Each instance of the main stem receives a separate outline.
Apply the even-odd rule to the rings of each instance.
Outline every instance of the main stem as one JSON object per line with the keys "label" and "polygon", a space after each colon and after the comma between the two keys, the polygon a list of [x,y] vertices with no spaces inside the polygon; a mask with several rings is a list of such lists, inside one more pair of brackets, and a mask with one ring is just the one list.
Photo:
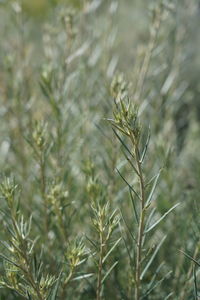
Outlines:
{"label": "main stem", "polygon": [[135,295],[135,299],[138,300],[140,299],[141,281],[140,277],[141,275],[141,270],[142,250],[142,246],[144,227],[144,212],[145,202],[144,183],[143,176],[139,154],[138,148],[136,146],[135,151],[136,158],[138,171],[139,175],[140,187],[140,193],[141,197],[140,210],[139,224],[137,242],[137,247],[136,266],[136,284]]}
{"label": "main stem", "polygon": [[135,156],[136,160],[138,176],[139,177],[140,189],[140,196],[141,198],[140,203],[140,207],[139,224],[137,240],[136,263],[135,284],[136,284],[135,289],[135,300],[139,300],[140,299],[141,285],[141,271],[142,251],[142,247],[144,230],[145,204],[145,190],[144,181],[139,151],[138,146],[138,144],[133,135],[132,136],[132,133],[130,137],[134,147]]}
{"label": "main stem", "polygon": [[69,274],[65,280],[63,285],[62,298],[63,300],[65,296],[66,298],[66,288],[68,284],[71,279],[73,274],[74,268],[72,268],[69,273]]}
{"label": "main stem", "polygon": [[102,275],[103,259],[103,234],[101,231],[100,236],[100,250],[99,257],[98,272],[97,287],[96,300],[100,300],[101,298],[102,281]]}

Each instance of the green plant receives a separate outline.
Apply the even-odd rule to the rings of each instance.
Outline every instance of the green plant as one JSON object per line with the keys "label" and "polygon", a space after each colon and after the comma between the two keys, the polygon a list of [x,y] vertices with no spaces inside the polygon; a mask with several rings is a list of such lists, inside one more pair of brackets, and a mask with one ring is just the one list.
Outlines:
{"label": "green plant", "polygon": [[38,299],[46,299],[50,293],[51,289],[55,282],[55,277],[44,273],[42,269],[42,262],[35,256],[34,247],[38,239],[31,240],[30,236],[31,226],[31,219],[27,222],[24,221],[24,217],[19,213],[19,201],[18,197],[15,197],[17,186],[12,179],[6,178],[1,184],[1,192],[7,203],[8,208],[5,213],[8,214],[10,223],[5,224],[9,235],[9,242],[2,243],[6,250],[8,256],[4,255],[3,254],[5,275],[1,281],[1,285],[13,290],[25,298]]}
{"label": "green plant", "polygon": [[[155,207],[152,208],[152,201],[157,183],[160,175],[160,171],[148,181],[147,180],[144,171],[144,162],[147,151],[150,138],[150,134],[147,130],[147,137],[145,141],[142,135],[141,128],[138,118],[138,111],[133,105],[131,100],[125,87],[126,85],[120,74],[114,81],[112,85],[112,92],[115,97],[115,102],[114,119],[109,119],[109,120],[113,127],[113,131],[123,148],[123,153],[137,179],[135,182],[135,187],[125,179],[120,170],[117,170],[119,174],[126,184],[130,192],[134,212],[135,222],[138,227],[135,238],[134,235],[132,236],[135,243],[135,257],[131,259],[135,260],[135,262],[132,266],[132,276],[134,280],[135,299],[140,299],[145,295],[144,290],[142,287],[142,282],[146,272],[152,263],[158,251],[165,239],[165,235],[161,241],[153,251],[151,245],[149,249],[145,245],[145,241],[150,232],[175,208],[176,208],[178,204],[175,205],[156,221],[152,221],[155,213]],[[145,294],[149,294],[148,289]],[[148,189],[150,185],[152,189]],[[123,135],[121,138],[119,134]],[[135,230],[129,229],[133,232]]]}
{"label": "green plant", "polygon": [[49,300],[75,299],[80,300],[124,300],[197,299],[199,292],[199,210],[198,206],[200,165],[199,156],[199,54],[198,50],[199,0],[149,0],[105,1],[43,0],[39,1],[1,0],[0,5],[0,115],[1,119],[0,136],[0,190],[1,198],[0,221],[0,300],[38,299]]}

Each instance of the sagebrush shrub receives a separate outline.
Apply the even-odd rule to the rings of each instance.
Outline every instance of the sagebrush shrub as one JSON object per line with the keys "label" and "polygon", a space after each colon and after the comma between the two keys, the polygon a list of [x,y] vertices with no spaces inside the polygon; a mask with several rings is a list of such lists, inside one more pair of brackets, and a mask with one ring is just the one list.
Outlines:
{"label": "sagebrush shrub", "polygon": [[0,182],[1,203],[0,264],[0,299],[38,299],[42,300],[69,299],[136,299],[198,299],[199,269],[199,207],[198,203],[199,181],[199,113],[198,54],[196,50],[199,6],[198,0],[156,1],[117,1],[36,1],[32,3],[11,0],[0,2],[0,36],[1,48],[0,95],[1,99],[0,156],[1,177]]}

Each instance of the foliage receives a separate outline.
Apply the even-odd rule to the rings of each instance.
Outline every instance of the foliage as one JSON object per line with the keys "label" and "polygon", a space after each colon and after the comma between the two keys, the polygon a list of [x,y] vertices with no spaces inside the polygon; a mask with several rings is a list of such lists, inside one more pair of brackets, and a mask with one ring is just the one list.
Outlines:
{"label": "foliage", "polygon": [[198,202],[200,165],[199,154],[199,124],[200,116],[198,72],[199,62],[198,44],[199,4],[198,0],[154,1],[109,1],[102,0],[80,1],[0,1],[0,95],[1,99],[0,158],[1,175],[0,182],[1,207],[0,214],[1,227],[0,236],[0,300],[23,299],[41,300],[70,299],[97,299],[151,300],[168,299],[186,300],[199,298],[199,206]]}

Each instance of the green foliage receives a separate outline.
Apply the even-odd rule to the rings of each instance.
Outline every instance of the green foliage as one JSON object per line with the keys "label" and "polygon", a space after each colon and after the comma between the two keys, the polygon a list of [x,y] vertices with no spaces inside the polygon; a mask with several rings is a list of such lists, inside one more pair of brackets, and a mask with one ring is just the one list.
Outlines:
{"label": "green foliage", "polygon": [[122,300],[198,299],[200,279],[199,270],[199,206],[198,202],[200,165],[199,154],[199,70],[198,34],[199,20],[199,0],[155,1],[97,1],[52,0],[54,1],[23,1],[0,1],[0,114],[1,118],[0,137],[0,195],[1,199],[0,220],[0,299],[59,300],[65,299],[88,300]]}

